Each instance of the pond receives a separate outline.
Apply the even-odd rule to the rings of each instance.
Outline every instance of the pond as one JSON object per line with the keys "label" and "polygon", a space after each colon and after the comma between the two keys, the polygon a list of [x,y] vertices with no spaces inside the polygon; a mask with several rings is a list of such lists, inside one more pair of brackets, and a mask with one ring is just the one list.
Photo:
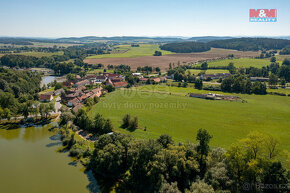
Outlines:
{"label": "pond", "polygon": [[90,172],[84,174],[84,168],[79,163],[75,163],[68,155],[68,153],[59,153],[58,149],[62,147],[59,137],[56,133],[48,131],[51,125],[47,125],[43,127],[32,127],[7,130],[0,129],[0,192],[7,193],[67,193],[76,193],[99,192],[96,181],[95,181]]}
{"label": "pond", "polygon": [[52,81],[56,80],[56,76],[43,76],[42,79],[41,84],[41,88],[44,84],[47,85],[49,83],[54,82]]}
{"label": "pond", "polygon": [[55,81],[56,80],[57,82],[61,82],[65,81],[66,77],[64,76],[55,76],[50,75],[46,76],[43,76],[42,79],[41,84],[41,88],[44,84],[48,85],[47,84]]}

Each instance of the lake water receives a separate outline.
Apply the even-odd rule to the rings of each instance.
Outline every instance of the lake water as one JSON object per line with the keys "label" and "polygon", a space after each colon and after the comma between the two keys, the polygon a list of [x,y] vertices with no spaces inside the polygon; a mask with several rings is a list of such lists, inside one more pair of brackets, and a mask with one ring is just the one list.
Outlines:
{"label": "lake water", "polygon": [[58,135],[47,130],[52,126],[47,125],[43,127],[33,127],[8,130],[0,129],[0,192],[3,193],[76,193],[99,192],[95,181],[91,174],[85,174],[81,165],[72,161],[72,158],[68,157],[68,153],[60,153],[56,151],[62,146]]}
{"label": "lake water", "polygon": [[55,80],[56,80],[56,76],[43,76],[42,79],[41,84],[41,88],[44,84],[48,85],[47,84],[52,82]]}

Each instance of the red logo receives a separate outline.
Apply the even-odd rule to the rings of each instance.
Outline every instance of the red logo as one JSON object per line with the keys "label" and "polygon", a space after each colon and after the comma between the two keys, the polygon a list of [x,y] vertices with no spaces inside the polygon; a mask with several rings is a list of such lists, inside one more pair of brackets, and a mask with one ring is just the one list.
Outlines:
{"label": "red logo", "polygon": [[250,9],[250,18],[276,18],[277,16],[277,10],[275,9]]}

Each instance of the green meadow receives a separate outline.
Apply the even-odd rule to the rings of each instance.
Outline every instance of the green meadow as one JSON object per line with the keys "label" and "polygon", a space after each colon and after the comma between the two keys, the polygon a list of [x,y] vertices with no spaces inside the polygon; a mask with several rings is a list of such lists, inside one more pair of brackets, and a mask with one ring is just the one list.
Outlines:
{"label": "green meadow", "polygon": [[227,66],[230,62],[234,63],[234,66],[238,68],[242,67],[246,68],[250,67],[254,67],[261,68],[265,66],[270,65],[270,61],[267,59],[262,59],[244,58],[241,58],[237,59],[227,59],[219,60],[208,62],[209,67],[214,67]]}
{"label": "green meadow", "polygon": [[119,45],[115,47],[115,52],[110,54],[95,55],[87,57],[87,59],[102,58],[109,58],[128,57],[134,57],[147,56],[151,56],[153,55],[155,51],[161,51],[163,55],[170,54],[174,54],[174,53],[169,51],[165,51],[160,49],[158,44],[140,44],[139,43],[140,47],[131,47],[131,45]]}
{"label": "green meadow", "polygon": [[[220,70],[222,69],[208,69],[204,72],[207,74],[223,73],[229,73],[229,71],[227,70],[222,70],[224,69]],[[194,69],[189,69],[186,71],[190,71],[191,73],[192,74],[197,75],[204,70]]]}
{"label": "green meadow", "polygon": [[[97,104],[92,109],[88,115],[93,116],[97,113],[103,114],[107,118],[111,119],[115,127],[115,131],[123,133],[129,133],[136,137],[143,138],[155,138],[165,133],[170,135],[178,142],[195,141],[195,136],[198,129],[201,128],[207,129],[213,136],[211,143],[212,146],[219,146],[227,148],[231,144],[244,137],[251,131],[256,130],[266,134],[271,134],[280,139],[282,149],[290,150],[290,129],[289,125],[290,119],[290,97],[267,95],[254,95],[236,94],[248,103],[224,101],[217,101],[194,98],[186,96],[188,92],[201,93],[207,93],[210,91],[197,90],[193,88],[184,88],[160,86],[145,86],[136,88],[130,90],[126,89],[116,91],[108,94]],[[138,117],[140,129],[131,132],[125,129],[120,128],[123,116],[127,113]],[[222,92],[213,92],[217,94]]]}
{"label": "green meadow", "polygon": [[47,52],[28,52],[16,53],[14,54],[21,55],[31,56],[38,57],[49,57],[53,55],[61,55],[65,54],[61,51],[59,52],[53,52],[55,53]]}

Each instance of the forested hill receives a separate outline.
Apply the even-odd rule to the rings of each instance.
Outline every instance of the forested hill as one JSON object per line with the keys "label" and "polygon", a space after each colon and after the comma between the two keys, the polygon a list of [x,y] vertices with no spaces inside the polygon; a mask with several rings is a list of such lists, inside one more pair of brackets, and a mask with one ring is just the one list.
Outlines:
{"label": "forested hill", "polygon": [[251,51],[279,49],[290,47],[290,40],[283,39],[261,38],[235,38],[231,39],[215,40],[205,43],[199,42],[193,41],[195,42],[191,42],[185,41],[187,42],[170,43],[160,46],[161,49],[178,53],[179,53],[202,52],[210,49],[210,47],[218,48],[231,49],[242,51]]}
{"label": "forested hill", "polygon": [[218,48],[233,49],[243,51],[254,51],[263,50],[278,49],[282,49],[290,46],[290,40],[282,39],[262,38],[233,38],[235,39],[217,40],[208,42],[208,46],[216,48]]}
{"label": "forested hill", "polygon": [[[38,100],[38,93],[40,90],[41,75],[38,73],[25,70],[20,70],[6,69],[0,67],[0,120],[3,116],[3,109],[14,115],[18,114],[22,108],[22,104],[29,101]],[[3,118],[6,118],[7,116]]]}
{"label": "forested hill", "polygon": [[208,44],[199,42],[180,42],[178,43],[173,43],[165,44],[159,47],[163,50],[172,51],[172,52],[181,53],[201,52],[202,52],[210,50],[210,46]]}

